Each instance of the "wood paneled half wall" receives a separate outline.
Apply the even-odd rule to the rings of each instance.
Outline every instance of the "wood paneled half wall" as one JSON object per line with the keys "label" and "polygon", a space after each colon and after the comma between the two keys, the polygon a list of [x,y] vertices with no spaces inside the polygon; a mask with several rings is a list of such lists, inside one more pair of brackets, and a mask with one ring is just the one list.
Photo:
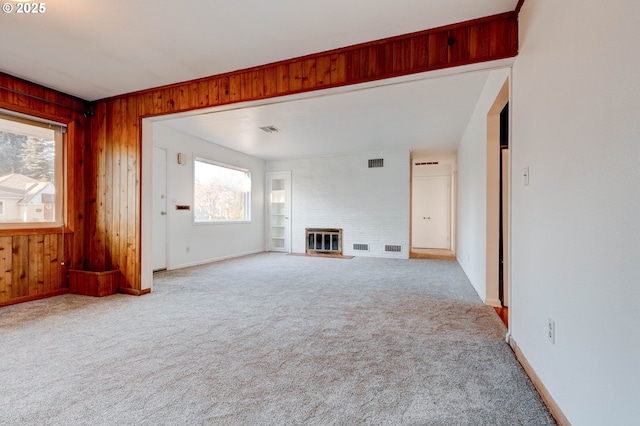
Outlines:
{"label": "wood paneled half wall", "polygon": [[[73,268],[100,271],[118,269],[122,272],[120,290],[130,294],[141,294],[140,248],[141,244],[141,123],[143,118],[330,88],[512,57],[517,55],[518,43],[517,14],[512,12],[310,55],[233,72],[124,95],[99,101],[92,104],[7,76],[0,76],[0,107],[39,116],[43,115],[72,124],[67,133],[68,164],[70,196],[68,228],[73,242],[69,255]],[[92,118],[85,118],[81,111],[91,110]],[[55,99],[53,106],[38,99]],[[3,231],[1,235],[12,237]]]}

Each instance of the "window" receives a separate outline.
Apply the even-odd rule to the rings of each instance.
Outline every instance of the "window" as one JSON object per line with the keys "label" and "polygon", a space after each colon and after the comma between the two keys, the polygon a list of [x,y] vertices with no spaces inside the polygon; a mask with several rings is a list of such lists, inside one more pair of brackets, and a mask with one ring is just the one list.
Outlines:
{"label": "window", "polygon": [[40,122],[19,116],[8,115],[0,113],[0,229],[32,227],[44,227],[61,226],[62,220],[62,129],[60,125]]}
{"label": "window", "polygon": [[196,157],[194,164],[194,219],[195,223],[219,222],[241,222],[250,220],[250,209],[251,175],[250,171],[232,167]]}

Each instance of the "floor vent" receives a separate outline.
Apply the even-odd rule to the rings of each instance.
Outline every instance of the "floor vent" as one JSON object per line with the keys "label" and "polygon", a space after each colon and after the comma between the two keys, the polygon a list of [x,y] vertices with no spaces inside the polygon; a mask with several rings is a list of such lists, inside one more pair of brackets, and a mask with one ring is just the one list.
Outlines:
{"label": "floor vent", "polygon": [[385,245],[385,252],[402,252],[402,246],[398,245]]}
{"label": "floor vent", "polygon": [[369,159],[368,162],[368,167],[371,168],[384,167],[384,159],[380,158],[378,159]]}
{"label": "floor vent", "polygon": [[369,245],[367,244],[353,244],[353,250],[364,251],[369,251]]}
{"label": "floor vent", "polygon": [[415,166],[430,165],[437,165],[440,163],[437,161],[433,162],[417,162],[416,161]]}

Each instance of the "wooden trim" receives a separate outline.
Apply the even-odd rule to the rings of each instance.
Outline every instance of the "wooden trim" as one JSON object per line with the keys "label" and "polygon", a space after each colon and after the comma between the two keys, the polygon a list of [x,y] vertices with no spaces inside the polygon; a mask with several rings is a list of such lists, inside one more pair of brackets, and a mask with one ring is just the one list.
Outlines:
{"label": "wooden trim", "polygon": [[29,108],[20,105],[16,105],[0,100],[0,109],[22,114],[66,125],[69,125],[73,120],[69,117],[61,117],[58,115],[39,111],[35,112]]}
{"label": "wooden trim", "polygon": [[515,12],[518,16],[522,8],[525,1],[526,0],[519,0],[516,6],[515,11]]}
{"label": "wooden trim", "polygon": [[[74,113],[87,114],[90,110],[90,103],[84,100],[32,82],[0,72],[0,91],[8,92],[0,96],[0,98],[17,99],[26,99],[17,104],[10,102],[5,103],[0,99],[0,107],[9,110],[58,122],[60,121],[62,115],[68,120],[65,123],[72,121]],[[33,106],[37,104],[45,104],[52,111],[44,111],[37,114],[33,112]],[[66,113],[60,114],[61,110],[65,110]]]}
{"label": "wooden trim", "polygon": [[[39,234],[44,235],[63,234],[63,229],[60,227],[56,227],[54,228],[35,228],[13,229],[0,229],[0,236],[7,236],[28,235],[32,235]],[[64,233],[66,235],[73,234],[73,231],[68,228],[64,228]]]}
{"label": "wooden trim", "polygon": [[3,307],[15,304],[43,299],[56,296],[68,294],[70,289],[66,288],[61,289],[45,293],[35,295],[16,298],[6,301],[0,302],[0,307]]}
{"label": "wooden trim", "polygon": [[[441,250],[437,249],[429,250],[429,249],[424,252],[420,249],[411,248],[409,255],[409,259],[428,259],[451,260],[456,260],[456,257],[452,250]],[[436,253],[439,251],[443,252],[442,254]]]}
{"label": "wooden trim", "polygon": [[69,288],[70,293],[91,296],[103,297],[117,293],[121,277],[120,270],[100,271],[69,270],[68,274]]}
{"label": "wooden trim", "polygon": [[571,426],[571,424],[542,382],[518,346],[513,337],[509,337],[509,343],[515,354],[517,359],[520,363],[531,380],[540,395],[552,414],[555,420],[562,426]]}
{"label": "wooden trim", "polygon": [[129,295],[136,296],[140,296],[152,293],[150,288],[140,290],[129,288],[119,288],[118,291],[119,293]]}

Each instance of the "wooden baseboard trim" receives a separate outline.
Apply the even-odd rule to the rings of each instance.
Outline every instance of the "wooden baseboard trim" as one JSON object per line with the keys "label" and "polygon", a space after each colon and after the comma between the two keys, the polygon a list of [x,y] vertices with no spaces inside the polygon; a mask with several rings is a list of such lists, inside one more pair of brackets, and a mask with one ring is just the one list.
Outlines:
{"label": "wooden baseboard trim", "polygon": [[437,254],[421,253],[417,252],[410,252],[409,257],[411,259],[427,259],[450,260],[456,260],[456,256],[455,255]]}
{"label": "wooden baseboard trim", "polygon": [[514,337],[509,337],[509,343],[515,354],[517,359],[520,363],[531,380],[544,402],[550,410],[552,415],[559,425],[564,426],[572,426],[550,394],[531,366],[513,338]]}
{"label": "wooden baseboard trim", "polygon": [[151,293],[151,289],[150,288],[141,290],[126,288],[118,288],[118,293],[135,296],[140,296]]}
{"label": "wooden baseboard trim", "polygon": [[16,304],[38,300],[42,299],[61,295],[69,293],[69,288],[64,288],[51,292],[34,295],[16,298],[6,301],[0,302],[0,307],[2,307]]}

